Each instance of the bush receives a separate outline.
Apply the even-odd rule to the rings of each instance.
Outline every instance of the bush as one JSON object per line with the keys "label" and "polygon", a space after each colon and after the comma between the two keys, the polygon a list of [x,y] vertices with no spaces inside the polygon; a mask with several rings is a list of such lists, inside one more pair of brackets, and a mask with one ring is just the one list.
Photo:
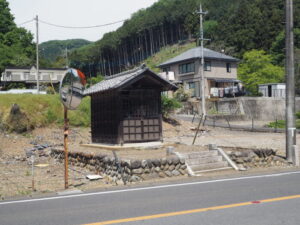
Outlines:
{"label": "bush", "polygon": [[89,87],[94,85],[100,82],[105,79],[104,76],[103,76],[99,74],[95,77],[92,77],[87,79],[87,87],[85,88],[89,88]]}
{"label": "bush", "polygon": [[179,88],[174,94],[175,99],[180,102],[184,102],[188,100],[190,97],[191,96],[189,92],[185,90],[184,91],[183,85],[180,85]]}
{"label": "bush", "polygon": [[162,108],[162,112],[164,117],[168,117],[170,113],[174,111],[176,109],[181,108],[182,105],[174,98],[168,98],[167,96],[163,95],[161,97]]}
{"label": "bush", "polygon": [[56,94],[55,90],[52,86],[48,86],[46,89],[46,93],[49,94]]}

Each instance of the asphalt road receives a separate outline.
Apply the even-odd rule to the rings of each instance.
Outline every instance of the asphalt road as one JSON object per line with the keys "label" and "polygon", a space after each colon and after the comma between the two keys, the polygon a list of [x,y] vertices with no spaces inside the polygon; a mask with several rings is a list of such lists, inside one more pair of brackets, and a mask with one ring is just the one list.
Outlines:
{"label": "asphalt road", "polygon": [[[0,202],[0,225],[73,225],[94,223],[95,225],[106,224],[158,224],[162,225],[173,224],[187,225],[191,224],[246,225],[260,225],[299,224],[300,218],[299,208],[300,204],[300,171],[287,173],[212,180],[201,180],[188,183],[180,183],[156,186],[139,187],[99,192],[81,194],[70,196],[59,196],[40,199],[33,199],[5,202]],[[110,221],[104,223],[101,221]]]}

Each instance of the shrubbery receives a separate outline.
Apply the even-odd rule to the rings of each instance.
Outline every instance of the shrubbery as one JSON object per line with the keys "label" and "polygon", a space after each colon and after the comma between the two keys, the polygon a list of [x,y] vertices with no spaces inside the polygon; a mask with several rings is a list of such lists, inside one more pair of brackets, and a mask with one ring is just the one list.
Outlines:
{"label": "shrubbery", "polygon": [[183,85],[180,85],[178,89],[174,94],[174,98],[180,102],[184,102],[188,100],[191,96],[189,92],[184,89]]}
{"label": "shrubbery", "polygon": [[162,112],[164,117],[168,117],[170,113],[174,111],[176,109],[181,108],[182,105],[174,98],[170,98],[164,95],[163,94],[161,98],[162,106]]}

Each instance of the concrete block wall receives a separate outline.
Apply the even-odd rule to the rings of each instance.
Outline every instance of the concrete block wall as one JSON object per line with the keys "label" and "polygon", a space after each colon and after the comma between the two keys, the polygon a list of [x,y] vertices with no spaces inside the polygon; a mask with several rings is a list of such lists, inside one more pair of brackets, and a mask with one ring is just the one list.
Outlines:
{"label": "concrete block wall", "polygon": [[[208,112],[211,110],[216,110],[219,114],[232,115],[245,115],[244,119],[252,119],[264,121],[275,121],[276,119],[281,120],[285,120],[285,99],[283,98],[254,97],[239,97],[237,98],[229,98],[219,99],[218,101],[212,102],[207,101],[206,107]],[[192,114],[193,108],[191,103],[187,102],[184,106],[180,113]],[[296,112],[300,110],[300,97],[296,97]],[[199,105],[202,102],[198,102],[198,108],[200,109]],[[195,109],[195,103],[193,103]]]}

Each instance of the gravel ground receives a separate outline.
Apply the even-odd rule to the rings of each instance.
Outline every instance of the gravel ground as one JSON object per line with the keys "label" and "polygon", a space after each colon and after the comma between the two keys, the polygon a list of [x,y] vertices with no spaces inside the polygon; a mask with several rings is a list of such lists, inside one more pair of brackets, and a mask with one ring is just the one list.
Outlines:
{"label": "gravel ground", "polygon": [[[39,128],[26,135],[0,133],[0,198],[5,199],[14,196],[32,195],[32,177],[30,159],[26,157],[25,150],[41,144],[62,148],[63,138],[63,132],[62,128],[52,127],[47,128]],[[196,146],[190,147],[181,144],[191,145],[195,132],[191,129],[196,125],[185,121],[179,121],[181,124],[175,125],[164,123],[164,143],[174,145],[176,150],[180,152],[195,151],[206,149],[205,145],[212,144],[217,144],[218,146],[231,147],[260,148],[270,148],[278,150],[279,154],[285,155],[285,135],[278,133],[259,133],[251,132],[231,131],[227,129],[207,127],[203,128],[196,139]],[[36,193],[45,193],[63,190],[64,186],[64,168],[62,164],[53,159],[48,156],[51,147],[46,147],[45,149],[38,151],[35,163],[34,173]],[[69,177],[70,188],[78,188],[85,190],[97,188],[101,187],[108,188],[115,184],[109,184],[106,179],[91,182],[84,177],[91,172],[84,169],[70,166]],[[69,147],[70,151],[99,152],[107,154],[112,154],[112,150],[107,150],[91,148],[84,148],[79,145],[90,142],[90,128],[70,128],[70,143]],[[131,159],[136,158],[142,159],[149,158],[160,158],[166,156],[166,147],[163,148],[131,150],[117,150],[118,157]],[[37,164],[46,164],[45,167],[36,167]],[[299,137],[297,137],[298,143],[300,143]]]}
{"label": "gravel ground", "polygon": [[[222,128],[216,128],[206,127],[204,131],[199,134],[196,139],[195,144],[196,145],[204,146],[210,144],[215,144],[219,146],[230,147],[258,148],[270,148],[278,151],[281,155],[285,155],[285,134],[281,133],[260,133],[252,132],[232,131]],[[174,142],[179,141],[185,144],[192,144],[194,137],[194,132],[189,135],[185,135],[177,137],[171,137],[164,139],[169,142]],[[297,140],[298,144],[300,140],[298,135]]]}

